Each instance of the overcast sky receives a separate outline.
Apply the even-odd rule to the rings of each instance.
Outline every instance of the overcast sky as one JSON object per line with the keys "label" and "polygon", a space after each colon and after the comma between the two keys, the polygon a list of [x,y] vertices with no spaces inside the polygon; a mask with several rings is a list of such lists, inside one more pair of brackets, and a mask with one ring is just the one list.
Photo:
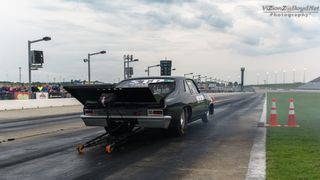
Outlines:
{"label": "overcast sky", "polygon": [[[306,1],[275,1],[251,1],[236,0],[228,1],[218,0],[214,1],[196,0],[143,0],[121,1],[79,0],[8,0],[1,2],[0,11],[0,53],[0,80],[18,81],[18,68],[22,66],[22,80],[27,82],[27,41],[41,38],[49,35],[53,40],[33,44],[32,49],[44,51],[45,63],[43,68],[37,71],[33,71],[32,80],[37,81],[57,81],[75,79],[87,80],[87,64],[82,61],[89,53],[106,50],[106,54],[91,57],[91,80],[98,80],[106,82],[116,82],[123,77],[123,54],[132,54],[141,61],[130,64],[134,67],[134,76],[146,76],[144,69],[149,65],[159,64],[159,60],[166,58],[173,60],[173,66],[177,69],[172,75],[180,75],[191,72],[205,76],[238,82],[240,73],[240,67],[244,66],[246,70],[246,84],[256,84],[258,80],[260,84],[267,78],[265,73],[269,72],[268,79],[270,83],[274,83],[276,71],[278,83],[283,81],[283,70],[285,70],[286,82],[292,82],[294,68],[296,81],[303,81],[303,72],[306,67],[306,80],[312,80],[320,75],[320,17],[318,13],[312,14],[307,17],[271,17],[268,13],[263,13],[262,5],[295,5],[300,6],[309,5],[320,6],[320,0]],[[159,68],[154,68],[150,70],[150,75],[159,75]]]}

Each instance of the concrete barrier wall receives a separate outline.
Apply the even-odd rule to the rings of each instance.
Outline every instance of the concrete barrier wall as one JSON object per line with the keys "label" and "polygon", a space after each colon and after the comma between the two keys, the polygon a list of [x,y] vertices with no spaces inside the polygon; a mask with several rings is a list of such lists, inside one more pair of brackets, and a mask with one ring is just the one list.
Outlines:
{"label": "concrete barrier wall", "polygon": [[7,110],[23,109],[36,108],[52,107],[65,106],[81,105],[81,103],[74,98],[58,98],[56,99],[41,99],[21,100],[0,100],[0,111]]}
{"label": "concrete barrier wall", "polygon": [[[81,103],[74,98],[58,98],[56,99],[41,99],[21,100],[0,100],[0,111],[7,110],[25,109],[36,108],[53,107],[66,106],[81,105]],[[211,96],[217,97],[228,96],[232,96],[242,94],[247,94],[245,93],[207,93]]]}
{"label": "concrete barrier wall", "polygon": [[231,96],[243,94],[251,94],[254,92],[231,92],[229,93],[208,93],[209,96],[219,97],[226,96]]}

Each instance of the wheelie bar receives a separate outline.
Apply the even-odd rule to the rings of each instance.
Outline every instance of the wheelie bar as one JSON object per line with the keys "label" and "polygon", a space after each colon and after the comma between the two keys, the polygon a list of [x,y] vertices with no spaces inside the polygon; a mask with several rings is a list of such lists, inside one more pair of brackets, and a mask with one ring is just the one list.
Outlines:
{"label": "wheelie bar", "polygon": [[78,154],[82,154],[84,152],[84,148],[95,146],[107,141],[107,138],[111,135],[107,132],[103,134],[98,136],[83,144],[79,144],[77,147],[77,151],[80,153]]}
{"label": "wheelie bar", "polygon": [[106,145],[105,150],[106,153],[110,153],[117,147],[125,143],[128,139],[139,131],[143,129],[144,128],[138,128],[130,132],[117,136],[118,137],[112,137],[111,135],[112,141],[108,144]]}
{"label": "wheelie bar", "polygon": [[87,142],[83,144],[78,145],[76,149],[77,149],[78,153],[80,154],[84,153],[84,148],[95,146],[103,143],[106,142],[105,151],[105,152],[109,154],[110,153],[118,146],[125,143],[128,139],[128,138],[132,136],[137,132],[143,128],[138,128],[130,132],[117,136],[112,136],[107,132],[94,138]]}

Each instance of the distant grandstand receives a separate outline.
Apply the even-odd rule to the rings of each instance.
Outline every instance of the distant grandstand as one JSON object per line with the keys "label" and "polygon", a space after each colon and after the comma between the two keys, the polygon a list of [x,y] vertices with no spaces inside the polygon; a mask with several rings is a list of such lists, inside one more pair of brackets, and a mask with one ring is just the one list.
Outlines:
{"label": "distant grandstand", "polygon": [[320,77],[317,78],[303,85],[298,87],[297,89],[306,90],[320,90]]}

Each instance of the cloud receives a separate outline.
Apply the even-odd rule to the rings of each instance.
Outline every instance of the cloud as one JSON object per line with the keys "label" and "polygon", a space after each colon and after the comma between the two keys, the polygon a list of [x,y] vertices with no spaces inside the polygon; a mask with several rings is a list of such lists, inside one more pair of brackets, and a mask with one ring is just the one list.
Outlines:
{"label": "cloud", "polygon": [[[215,31],[233,36],[233,41],[228,40],[222,48],[226,48],[245,55],[261,55],[281,53],[306,49],[318,44],[319,40],[311,35],[318,32],[316,26],[310,26],[306,28],[301,24],[297,23],[293,18],[278,17],[271,17],[261,12],[261,3],[247,3],[245,6],[237,1],[233,1],[228,3],[222,2],[191,1],[173,0],[167,0],[163,1],[157,0],[138,0],[126,2],[115,2],[95,0],[91,1],[87,0],[65,0],[62,2],[77,4],[81,4],[94,12],[98,11],[100,15],[95,18],[93,23],[97,25],[90,28],[78,24],[66,23],[69,26],[75,26],[83,27],[83,30],[95,32],[99,34],[108,33],[103,30],[95,30],[99,27],[111,28],[110,26],[117,27],[122,30],[118,33],[115,27],[115,33],[124,37],[128,35],[124,34],[131,31],[132,35],[136,34],[140,35],[141,31],[150,32],[154,31],[158,32],[171,29],[173,31],[190,31],[195,29],[212,31],[214,35]],[[298,38],[290,40],[293,36]],[[56,10],[48,8],[45,10]],[[108,24],[109,26],[103,25]]]}
{"label": "cloud", "polygon": [[176,3],[180,4],[185,3],[196,2],[196,0],[137,0],[137,2],[143,2],[149,4],[155,3],[162,4],[178,4]]}
{"label": "cloud", "polygon": [[199,20],[193,17],[184,17],[179,14],[175,12],[168,12],[154,11],[150,11],[144,14],[140,14],[140,16],[142,16],[146,18],[146,19],[149,23],[149,27],[155,26],[151,29],[158,28],[162,28],[181,27],[187,29],[192,29],[200,27],[201,23]]}
{"label": "cloud", "polygon": [[250,56],[268,55],[277,54],[300,51],[312,48],[319,47],[320,43],[320,37],[315,35],[320,33],[320,29],[318,28],[320,24],[318,19],[314,17],[304,18],[272,17],[258,10],[256,10],[262,6],[257,5],[245,6],[242,5],[234,7],[234,16],[238,16],[239,18],[234,17],[234,25],[225,33],[230,33],[236,39],[225,47],[229,48],[231,51]]}
{"label": "cloud", "polygon": [[207,3],[200,3],[197,7],[197,8],[200,13],[199,18],[212,27],[217,29],[219,30],[223,30],[228,27],[232,27],[232,24],[233,20],[230,14],[224,12],[216,5],[211,4]]}
{"label": "cloud", "polygon": [[81,3],[85,4],[97,10],[101,9],[100,10],[107,8],[109,4],[110,5],[113,5],[113,3],[108,3],[107,5],[107,2],[106,1],[96,0],[62,0],[66,2]]}
{"label": "cloud", "polygon": [[[104,81],[108,81],[109,76],[122,77],[122,55],[128,53],[136,55],[141,61],[135,65],[136,75],[145,75],[143,69],[149,64],[157,63],[159,59],[167,56],[173,59],[179,68],[175,73],[189,71],[197,65],[193,64],[195,58],[202,71],[203,64],[213,63],[218,66],[231,67],[229,59],[236,59],[240,61],[238,57],[257,60],[266,55],[273,56],[303,51],[320,45],[319,15],[313,15],[307,18],[297,18],[271,17],[267,14],[262,13],[261,1],[224,1],[192,0],[188,1],[176,0],[142,0],[120,1],[80,0],[60,0],[56,1],[44,0],[40,2],[31,0],[22,3],[16,0],[4,3],[11,5],[7,8],[2,7],[0,21],[7,28],[2,28],[0,35],[3,40],[0,47],[7,50],[3,54],[2,59],[12,59],[12,65],[3,64],[3,71],[26,62],[25,44],[28,39],[34,39],[47,35],[52,36],[52,41],[34,44],[33,48],[38,48],[45,52],[46,61],[45,68],[40,72],[47,71],[73,76],[78,76],[79,72],[83,72],[81,78],[86,78],[86,65],[82,60],[88,52],[93,52],[101,50],[107,50],[107,55],[94,57],[93,64],[96,74],[92,75]],[[203,71],[213,72],[212,67],[206,66]],[[110,65],[117,68],[109,68],[107,77],[104,66],[109,67]],[[190,63],[186,67],[185,62]],[[4,75],[0,73],[0,77]]]}

